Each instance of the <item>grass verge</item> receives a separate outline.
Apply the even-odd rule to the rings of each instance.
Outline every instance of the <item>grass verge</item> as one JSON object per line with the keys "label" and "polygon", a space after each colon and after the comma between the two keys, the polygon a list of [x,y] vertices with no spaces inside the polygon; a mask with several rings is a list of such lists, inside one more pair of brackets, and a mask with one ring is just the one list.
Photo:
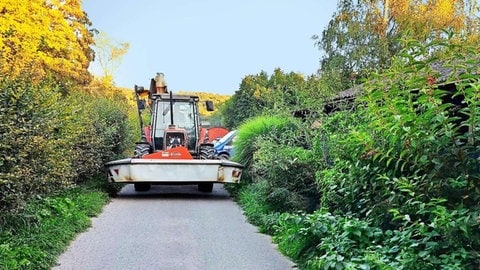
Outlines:
{"label": "grass verge", "polygon": [[108,195],[104,192],[84,187],[76,187],[61,195],[38,199],[28,204],[23,214],[7,217],[0,231],[0,269],[50,269],[56,262],[57,258],[68,246],[78,233],[85,231],[90,225],[90,218],[99,214],[104,206],[109,200]]}

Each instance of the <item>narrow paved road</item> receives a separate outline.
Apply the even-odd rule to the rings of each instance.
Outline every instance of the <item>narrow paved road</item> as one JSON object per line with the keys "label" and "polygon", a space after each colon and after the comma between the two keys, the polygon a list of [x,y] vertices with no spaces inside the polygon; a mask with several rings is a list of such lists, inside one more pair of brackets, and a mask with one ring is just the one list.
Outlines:
{"label": "narrow paved road", "polygon": [[294,268],[294,264],[279,253],[268,236],[258,233],[256,228],[246,221],[241,210],[224,189],[222,185],[216,184],[212,193],[199,193],[196,186],[153,186],[151,191],[144,193],[136,193],[131,185],[125,186],[116,198],[106,206],[100,216],[92,220],[92,226],[87,232],[80,234],[58,261],[55,269],[86,269],[90,270],[137,269],[185,270],[189,269],[210,270],[255,270],[268,269],[281,270]]}

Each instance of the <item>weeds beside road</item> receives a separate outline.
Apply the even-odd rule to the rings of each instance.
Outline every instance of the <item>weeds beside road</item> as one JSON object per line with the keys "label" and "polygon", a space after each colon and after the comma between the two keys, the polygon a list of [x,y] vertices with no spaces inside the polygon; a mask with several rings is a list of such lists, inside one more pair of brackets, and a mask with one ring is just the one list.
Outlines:
{"label": "weeds beside road", "polygon": [[0,230],[0,269],[50,269],[55,263],[57,258],[68,246],[77,234],[87,229],[90,225],[90,218],[99,214],[104,206],[109,200],[108,195],[101,191],[97,191],[83,186],[74,188],[63,194],[58,196],[40,198],[28,204],[23,214],[9,217],[7,219],[6,226]]}

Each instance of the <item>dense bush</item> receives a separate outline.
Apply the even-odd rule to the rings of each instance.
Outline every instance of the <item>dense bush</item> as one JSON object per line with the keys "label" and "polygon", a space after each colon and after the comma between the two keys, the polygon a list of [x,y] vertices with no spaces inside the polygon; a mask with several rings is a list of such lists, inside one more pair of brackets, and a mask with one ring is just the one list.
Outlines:
{"label": "dense bush", "polygon": [[36,84],[20,79],[14,81],[8,80],[0,81],[0,141],[0,212],[5,219],[8,213],[13,214],[19,212],[29,199],[48,194],[52,194],[86,178],[102,172],[101,168],[104,162],[123,153],[128,131],[125,127],[127,107],[122,102],[114,101],[108,101],[99,97],[95,98],[78,92],[71,91],[68,95],[53,82],[46,81]]}
{"label": "dense bush", "polygon": [[[362,112],[365,124],[356,126],[352,132],[332,138],[332,149],[340,149],[333,153],[338,161],[333,167],[322,172],[318,180],[321,185],[350,186],[344,190],[337,189],[328,192],[344,192],[336,197],[353,198],[347,205],[352,208],[345,210],[357,213],[363,216],[376,211],[379,217],[396,205],[406,207],[414,199],[427,203],[433,199],[446,199],[452,208],[459,204],[466,207],[475,206],[478,199],[479,161],[473,157],[479,152],[479,119],[478,78],[469,79],[464,75],[465,83],[457,83],[457,89],[453,96],[462,95],[464,107],[460,108],[445,101],[451,93],[428,83],[426,74],[432,74],[430,62],[424,61],[400,62],[387,73],[373,80],[364,87],[367,93],[362,99],[367,108]],[[457,70],[463,65],[444,56],[444,66]],[[393,214],[387,214],[381,220],[391,220]],[[460,132],[463,126],[468,127],[467,132]],[[335,202],[335,197],[331,195],[331,202]],[[461,119],[462,114],[470,117]],[[420,89],[415,92],[410,89]],[[405,208],[407,212],[413,209]]]}
{"label": "dense bush", "polygon": [[397,269],[393,265],[388,266],[384,260],[387,254],[382,254],[378,249],[385,250],[382,246],[382,242],[384,235],[380,229],[372,227],[366,222],[355,218],[335,216],[327,212],[319,211],[312,214],[283,214],[280,219],[276,228],[276,234],[275,239],[278,243],[281,250],[300,264],[301,269]]}
{"label": "dense bush", "polygon": [[60,129],[64,126],[60,117],[62,96],[46,84],[34,86],[24,81],[19,80],[10,82],[5,81],[1,82],[0,100],[1,104],[0,109],[0,137],[2,138],[0,148],[0,211],[16,211],[27,199],[36,195],[52,192],[70,184],[70,180],[73,176],[71,165],[68,158],[69,153],[65,154],[65,149],[69,149],[67,140],[60,135]]}
{"label": "dense bush", "polygon": [[128,120],[128,108],[126,104],[120,100],[110,100],[103,98],[94,97],[83,93],[78,93],[68,97],[65,101],[67,102],[69,111],[66,116],[71,115],[76,115],[71,120],[68,127],[64,129],[64,135],[70,139],[73,168],[75,172],[75,181],[78,182],[89,178],[99,173],[105,162],[111,160],[116,159],[123,155],[127,149],[133,149],[133,146],[129,144],[132,140]]}
{"label": "dense bush", "polygon": [[312,147],[315,130],[311,128],[309,122],[305,123],[291,116],[278,116],[258,116],[247,121],[239,127],[237,137],[234,143],[236,152],[233,160],[245,165],[242,177],[242,184],[233,186],[229,185],[227,187],[231,193],[236,196],[244,209],[246,215],[250,222],[260,227],[261,232],[273,233],[273,229],[281,212],[311,211],[317,207],[318,201],[318,194],[315,181],[315,170],[324,159],[319,159],[317,149]]}
{"label": "dense bush", "polygon": [[274,142],[268,138],[264,138],[257,143],[259,147],[254,156],[254,162],[252,166],[255,177],[267,182],[268,188],[266,196],[267,203],[275,212],[287,212],[299,210],[312,211],[318,202],[318,194],[315,183],[315,168],[317,165],[315,161],[316,157],[313,151],[301,147],[289,145],[288,141],[284,139],[279,143]]}
{"label": "dense bush", "polygon": [[[414,43],[409,45],[405,53],[396,58],[392,67],[384,73],[378,75],[364,84],[365,95],[360,98],[356,113],[342,112],[323,121],[322,134],[314,145],[319,153],[321,148],[327,149],[331,165],[321,166],[316,175],[318,186],[322,196],[320,202],[323,211],[311,216],[291,215],[281,227],[279,241],[289,241],[300,238],[293,246],[282,246],[286,251],[313,269],[376,267],[380,269],[474,269],[480,260],[480,185],[480,163],[478,159],[480,132],[480,87],[477,51],[470,48],[459,49],[454,46],[444,48],[441,60],[428,57],[429,48]],[[379,232],[366,240],[342,239],[348,232],[343,224],[350,222],[361,223],[370,231]],[[438,70],[448,71],[450,76],[447,81],[457,81],[452,88],[433,79],[442,77]],[[463,102],[453,106],[451,100],[462,97]],[[325,220],[324,211],[335,213]],[[442,46],[446,43],[434,43],[429,46]],[[338,244],[325,247],[329,242]]]}
{"label": "dense bush", "polygon": [[[390,69],[375,75],[362,85],[363,93],[350,108],[327,116],[317,116],[317,129],[312,129],[289,118],[289,128],[278,132],[251,132],[248,128],[258,121],[265,127],[270,124],[254,119],[240,127],[239,134],[247,127],[247,136],[236,147],[247,149],[238,160],[247,164],[248,183],[254,183],[240,192],[240,201],[245,207],[247,216],[264,231],[273,233],[282,251],[293,258],[305,269],[476,269],[480,265],[480,89],[478,48],[444,40],[423,46],[414,41],[407,41],[404,51],[394,59]],[[305,210],[305,194],[313,194],[317,196],[317,210],[310,213],[295,213],[294,210]],[[276,219],[280,212],[289,212]],[[433,50],[442,54],[429,55]]]}
{"label": "dense bush", "polygon": [[280,144],[281,142],[279,139],[283,134],[294,129],[295,124],[291,122],[291,119],[277,116],[259,116],[252,119],[240,126],[234,143],[236,153],[233,159],[238,162],[244,165],[245,167],[242,177],[242,182],[249,183],[255,181],[252,177],[252,164],[254,159],[254,155],[258,148],[257,142],[266,137],[271,138],[275,142]]}
{"label": "dense bush", "polygon": [[[441,237],[442,233],[440,227],[432,230],[432,227],[440,224],[431,224],[421,223],[409,226],[396,230],[385,230],[373,225],[370,219],[360,219],[355,217],[334,215],[325,211],[318,211],[312,214],[282,214],[276,227],[275,239],[284,253],[297,261],[302,269],[426,269],[475,269],[477,260],[467,251],[466,246],[460,242],[452,243],[448,240]],[[452,226],[464,226],[463,212],[454,214],[454,218],[449,220]]]}

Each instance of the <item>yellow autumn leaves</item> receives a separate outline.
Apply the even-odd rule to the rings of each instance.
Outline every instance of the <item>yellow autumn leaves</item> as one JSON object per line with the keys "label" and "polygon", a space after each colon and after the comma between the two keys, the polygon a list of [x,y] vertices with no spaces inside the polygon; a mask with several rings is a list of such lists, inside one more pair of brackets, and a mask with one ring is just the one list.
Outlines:
{"label": "yellow autumn leaves", "polygon": [[363,0],[364,3],[369,6],[370,17],[377,30],[384,34],[392,29],[403,32],[409,32],[413,37],[418,38],[443,29],[450,29],[459,32],[463,32],[468,36],[473,29],[468,28],[478,12],[478,4],[477,0],[385,0]]}
{"label": "yellow autumn leaves", "polygon": [[0,4],[0,71],[2,75],[14,78],[25,72],[32,74],[37,80],[47,75],[52,75],[60,79],[86,85],[90,80],[90,75],[87,69],[90,62],[93,58],[93,53],[89,46],[93,43],[92,35],[89,31],[90,22],[81,8],[81,2],[77,0],[3,0]]}

